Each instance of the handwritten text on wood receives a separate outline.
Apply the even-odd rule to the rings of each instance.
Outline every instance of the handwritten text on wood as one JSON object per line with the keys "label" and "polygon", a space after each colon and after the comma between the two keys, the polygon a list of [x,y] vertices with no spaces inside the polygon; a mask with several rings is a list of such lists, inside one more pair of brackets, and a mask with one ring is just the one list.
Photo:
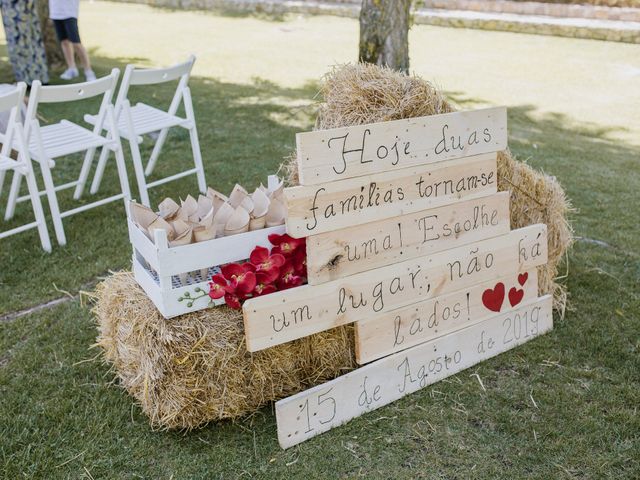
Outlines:
{"label": "handwritten text on wood", "polygon": [[398,169],[504,150],[507,145],[507,122],[506,107],[498,107],[485,109],[428,116],[372,124],[309,132],[297,134],[297,159],[301,185],[311,185]]}
{"label": "handwritten text on wood", "polygon": [[435,253],[462,245],[508,233],[510,227],[509,192],[500,192],[491,196],[459,202],[446,206],[427,210],[312,236],[307,239],[307,270],[308,282],[313,285],[405,260]]}
{"label": "handwritten text on wood", "polygon": [[370,315],[386,311],[514,273],[527,270],[547,262],[547,230],[545,225],[537,224],[513,231],[506,235],[455,248],[432,256],[414,259],[318,285],[307,285],[247,300],[243,306],[246,345],[249,351],[256,351],[326,330],[330,328],[363,319]]}
{"label": "handwritten text on wood", "polygon": [[298,186],[285,189],[285,196],[288,210],[287,233],[292,236],[298,238],[353,226],[449,204],[462,199],[471,199],[497,192],[496,153],[491,153],[432,165],[407,168],[313,186]]}
{"label": "handwritten text on wood", "polygon": [[514,274],[495,280],[478,284],[471,287],[403,307],[356,322],[355,342],[356,346],[356,358],[359,364],[363,364],[438,337],[494,315],[506,312],[538,297],[537,271],[534,269],[523,274]]}
{"label": "handwritten text on wood", "polygon": [[407,395],[526,342],[552,329],[552,296],[545,296],[514,311],[495,316],[444,336],[374,362],[335,379],[277,402],[276,409],[279,442],[282,448],[288,448],[312,437],[329,430],[365,413],[379,408]]}

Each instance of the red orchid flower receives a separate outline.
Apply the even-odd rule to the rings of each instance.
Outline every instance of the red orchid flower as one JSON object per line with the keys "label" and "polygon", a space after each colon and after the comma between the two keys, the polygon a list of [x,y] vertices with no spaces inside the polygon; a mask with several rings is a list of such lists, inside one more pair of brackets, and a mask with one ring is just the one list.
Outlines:
{"label": "red orchid flower", "polygon": [[228,284],[226,279],[220,274],[214,275],[209,283],[209,292],[208,294],[211,299],[218,299],[223,297],[227,292]]}
{"label": "red orchid flower", "polygon": [[258,246],[251,252],[250,259],[250,263],[255,266],[255,273],[264,272],[267,276],[265,283],[272,283],[279,276],[279,269],[285,262],[285,258],[280,254],[275,254],[269,255],[269,250],[264,247]]}
{"label": "red orchid flower", "polygon": [[298,286],[303,283],[303,278],[295,274],[295,270],[293,264],[288,261],[281,267],[280,276],[276,283],[278,290],[283,290]]}
{"label": "red orchid flower", "polygon": [[264,283],[264,277],[262,273],[258,273],[257,276],[258,280],[253,292],[254,296],[256,297],[264,295],[275,292],[278,289],[271,283]]}
{"label": "red orchid flower", "polygon": [[293,255],[292,262],[294,268],[295,274],[306,278],[307,272],[307,262],[306,251],[302,248],[298,248]]}
{"label": "red orchid flower", "polygon": [[224,297],[226,303],[230,308],[235,309],[241,309],[240,298],[234,293],[227,292]]}
{"label": "red orchid flower", "polygon": [[221,273],[229,282],[229,287],[226,292],[237,294],[246,294],[250,292],[254,289],[256,284],[255,267],[249,263],[246,263],[241,265],[233,263],[225,265],[221,269]]}
{"label": "red orchid flower", "polygon": [[281,235],[275,234],[270,234],[268,237],[269,240],[274,246],[271,251],[272,255],[275,254],[281,254],[286,257],[288,257],[293,254],[296,249],[306,244],[306,240],[304,238],[298,239],[290,237],[287,233]]}

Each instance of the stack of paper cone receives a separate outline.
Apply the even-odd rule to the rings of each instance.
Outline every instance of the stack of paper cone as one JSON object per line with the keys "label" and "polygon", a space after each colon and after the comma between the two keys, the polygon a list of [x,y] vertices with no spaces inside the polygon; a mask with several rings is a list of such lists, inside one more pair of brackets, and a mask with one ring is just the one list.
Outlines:
{"label": "stack of paper cone", "polygon": [[[169,247],[177,247],[197,242],[203,242],[224,236],[229,236],[284,224],[287,215],[283,191],[284,187],[283,182],[274,176],[270,176],[267,188],[261,184],[251,195],[242,185],[236,184],[228,197],[209,187],[205,195],[199,195],[197,199],[189,195],[179,203],[170,198],[165,198],[158,206],[158,213],[131,200],[130,204],[131,219],[149,239],[155,242],[154,231],[161,230],[165,232]],[[206,279],[208,269],[203,269],[199,271],[201,278]],[[180,279],[184,284],[187,279],[187,273],[180,275]]]}

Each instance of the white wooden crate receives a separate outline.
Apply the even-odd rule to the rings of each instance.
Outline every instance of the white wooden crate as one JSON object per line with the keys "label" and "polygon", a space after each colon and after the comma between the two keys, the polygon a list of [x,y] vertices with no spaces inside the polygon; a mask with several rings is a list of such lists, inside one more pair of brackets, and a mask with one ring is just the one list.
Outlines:
{"label": "white wooden crate", "polygon": [[[270,248],[268,234],[284,234],[286,229],[285,225],[262,229],[245,233],[177,247],[169,247],[166,232],[156,229],[154,243],[128,218],[129,237],[133,248],[133,270],[135,278],[164,317],[169,318],[224,303],[224,298],[212,301],[208,295],[210,277],[219,271],[219,267],[225,264],[248,259],[251,252],[257,245]],[[207,273],[203,279],[200,271],[207,269]]]}

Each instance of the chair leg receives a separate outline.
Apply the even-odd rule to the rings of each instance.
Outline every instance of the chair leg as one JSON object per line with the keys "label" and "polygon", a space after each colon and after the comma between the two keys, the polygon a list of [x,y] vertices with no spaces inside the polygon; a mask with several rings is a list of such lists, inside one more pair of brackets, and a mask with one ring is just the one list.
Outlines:
{"label": "chair leg", "polygon": [[78,183],[76,186],[73,197],[75,200],[79,200],[82,195],[89,173],[93,160],[95,153],[96,148],[91,148],[86,152],[80,174],[78,179]]}
{"label": "chair leg", "polygon": [[26,176],[26,180],[31,199],[32,206],[37,225],[38,232],[43,249],[48,252],[51,252],[52,248],[49,236],[44,213],[38,190],[37,184],[35,180],[33,169],[31,167],[30,170]]}
{"label": "chair leg", "polygon": [[186,117],[190,120],[192,125],[189,131],[194,161],[197,171],[197,179],[200,192],[204,194],[206,192],[207,188],[199,142],[196,125],[191,96],[189,88],[186,88],[183,94],[184,96],[184,102]]}
{"label": "chair leg", "polygon": [[137,183],[140,196],[140,200],[143,205],[150,207],[150,203],[142,161],[139,146],[136,140],[135,135],[131,135],[129,142],[132,159]]}
{"label": "chair leg", "polygon": [[127,174],[124,156],[122,147],[120,144],[115,150],[116,163],[117,169],[122,191],[125,195],[124,201],[125,203],[125,212],[127,208],[127,204],[131,199],[131,194]]}
{"label": "chair leg", "polygon": [[195,165],[197,169],[196,173],[199,191],[204,194],[207,190],[207,187],[204,172],[201,154],[197,132],[196,128],[194,123],[193,128],[189,130],[194,160]]}
{"label": "chair leg", "polygon": [[1,194],[3,189],[6,172],[5,170],[0,170],[0,196]]}
{"label": "chair leg", "polygon": [[93,194],[97,193],[101,183],[109,153],[110,150],[106,147],[102,147],[98,163],[90,189],[90,193]]}
{"label": "chair leg", "polygon": [[50,169],[48,162],[45,161],[40,163],[41,170],[46,192],[48,199],[56,236],[59,245],[64,246],[66,243],[66,238],[63,225],[54,185]]}
{"label": "chair leg", "polygon": [[157,162],[160,153],[167,136],[169,129],[170,128],[166,128],[161,130],[159,135],[154,145],[151,156],[148,163],[145,171],[145,175],[149,176],[153,171]]}
{"label": "chair leg", "polygon": [[5,221],[13,218],[19,194],[20,186],[22,178],[22,174],[15,170],[10,190],[9,196],[5,213]]}

